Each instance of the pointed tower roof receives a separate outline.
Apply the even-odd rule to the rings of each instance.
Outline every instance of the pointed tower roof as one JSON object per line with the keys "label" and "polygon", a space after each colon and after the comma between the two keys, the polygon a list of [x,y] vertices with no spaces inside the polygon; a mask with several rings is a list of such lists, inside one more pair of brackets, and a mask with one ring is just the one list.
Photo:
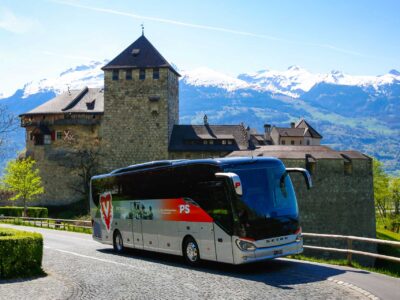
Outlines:
{"label": "pointed tower roof", "polygon": [[172,71],[177,75],[180,76],[180,75],[167,61],[157,50],[143,34],[134,42],[123,51],[106,65],[101,69],[104,70],[120,69],[139,68],[168,68]]}

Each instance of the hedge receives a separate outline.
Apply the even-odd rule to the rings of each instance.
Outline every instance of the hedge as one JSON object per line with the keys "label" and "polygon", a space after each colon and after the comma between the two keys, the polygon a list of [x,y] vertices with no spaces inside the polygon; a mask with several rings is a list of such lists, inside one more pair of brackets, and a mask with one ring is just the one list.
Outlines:
{"label": "hedge", "polygon": [[[5,207],[0,207],[0,215],[9,216],[21,217],[22,216],[24,211],[24,207],[4,206]],[[43,218],[47,218],[48,216],[48,209],[44,207],[28,207],[27,209],[27,213],[28,217]]]}
{"label": "hedge", "polygon": [[43,239],[41,234],[22,231],[6,228],[0,228],[0,279],[20,277],[26,277],[43,274],[41,267],[43,252]]}

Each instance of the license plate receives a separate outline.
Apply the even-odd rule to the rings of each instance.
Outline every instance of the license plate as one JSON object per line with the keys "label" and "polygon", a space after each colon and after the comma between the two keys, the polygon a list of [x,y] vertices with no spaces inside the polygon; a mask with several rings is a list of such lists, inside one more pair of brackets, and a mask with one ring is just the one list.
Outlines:
{"label": "license plate", "polygon": [[283,254],[283,250],[274,250],[273,255],[279,255]]}

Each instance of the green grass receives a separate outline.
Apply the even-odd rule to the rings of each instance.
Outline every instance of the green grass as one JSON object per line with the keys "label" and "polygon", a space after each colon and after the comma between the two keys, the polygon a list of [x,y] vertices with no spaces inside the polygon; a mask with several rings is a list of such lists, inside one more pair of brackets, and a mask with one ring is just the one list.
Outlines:
{"label": "green grass", "polygon": [[50,222],[50,226],[49,228],[48,226],[47,228],[47,223],[43,223],[42,227],[39,223],[34,223],[20,219],[12,219],[8,220],[1,220],[0,223],[17,225],[24,226],[28,226],[33,227],[50,229],[64,231],[76,232],[80,233],[91,234],[93,229],[89,228],[85,228],[77,227],[72,225],[64,227],[59,228],[51,227],[51,226],[55,226],[54,222]]}
{"label": "green grass", "polygon": [[377,228],[377,237],[378,239],[389,240],[396,241],[400,241],[400,233],[396,233],[386,229],[381,228]]}
{"label": "green grass", "polygon": [[342,260],[338,259],[323,259],[309,256],[299,255],[295,255],[293,256],[289,256],[289,258],[305,261],[307,261],[335,265],[353,267],[353,268],[379,273],[390,276],[400,278],[400,272],[397,272],[391,269],[379,267],[367,267],[360,264],[355,261],[354,260],[350,266],[347,264],[347,260],[343,259]]}
{"label": "green grass", "polygon": [[[375,267],[386,269],[394,273],[400,274],[400,263],[392,262],[384,260],[377,259],[375,263]],[[400,234],[391,231],[381,227],[377,229],[377,239],[396,241],[400,241]],[[396,247],[388,245],[378,245],[377,249],[379,254],[381,254],[389,256],[400,257],[400,247]]]}

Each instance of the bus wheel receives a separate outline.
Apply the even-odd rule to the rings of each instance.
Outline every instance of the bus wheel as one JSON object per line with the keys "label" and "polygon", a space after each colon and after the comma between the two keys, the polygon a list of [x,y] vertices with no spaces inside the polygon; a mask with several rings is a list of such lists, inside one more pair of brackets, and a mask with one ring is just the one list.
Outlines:
{"label": "bus wheel", "polygon": [[187,237],[184,241],[183,248],[183,255],[185,259],[186,262],[190,265],[198,265],[200,261],[200,255],[199,248],[195,240],[191,237]]}
{"label": "bus wheel", "polygon": [[122,237],[121,233],[117,230],[116,232],[115,230],[113,241],[113,245],[114,251],[118,253],[122,253],[124,250],[123,240]]}

